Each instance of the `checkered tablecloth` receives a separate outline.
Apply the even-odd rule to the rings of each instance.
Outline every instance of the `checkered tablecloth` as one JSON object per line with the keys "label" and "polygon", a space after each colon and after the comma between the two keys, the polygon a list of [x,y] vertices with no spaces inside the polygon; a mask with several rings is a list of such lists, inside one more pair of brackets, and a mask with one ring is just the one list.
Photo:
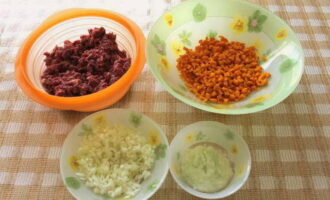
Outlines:
{"label": "checkered tablecloth", "polygon": [[[252,156],[252,169],[249,179],[242,189],[227,199],[262,199],[290,199],[305,200],[318,199],[322,200],[330,199],[330,30],[330,0],[253,0],[267,8],[285,20],[297,34],[304,49],[306,59],[304,75],[297,89],[284,101],[271,109],[253,114],[235,116],[214,114],[201,111],[180,102],[163,90],[153,77],[146,66],[138,80],[132,87],[128,94],[111,108],[131,108],[144,113],[159,123],[165,131],[170,141],[183,126],[201,120],[213,120],[225,123],[238,131],[248,143]],[[55,200],[73,198],[66,190],[61,179],[59,169],[59,159],[63,142],[74,124],[90,113],[53,110],[37,104],[26,98],[17,86],[14,79],[14,62],[17,51],[24,38],[46,17],[57,10],[70,7],[96,7],[110,9],[123,13],[136,21],[146,34],[153,23],[165,9],[177,4],[180,0],[119,0],[94,0],[90,1],[66,0],[45,1],[41,0],[0,0],[0,199],[30,199]],[[167,200],[183,200],[198,199],[181,190],[169,174],[166,181],[152,199]]]}

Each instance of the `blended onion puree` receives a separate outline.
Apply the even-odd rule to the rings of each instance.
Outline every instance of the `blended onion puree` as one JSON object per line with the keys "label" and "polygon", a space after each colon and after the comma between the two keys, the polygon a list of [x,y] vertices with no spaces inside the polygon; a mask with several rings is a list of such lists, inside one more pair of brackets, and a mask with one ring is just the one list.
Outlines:
{"label": "blended onion puree", "polygon": [[211,193],[216,192],[222,189],[228,185],[232,178],[234,174],[233,166],[231,162],[228,158],[227,153],[222,147],[214,143],[208,142],[204,142],[193,145],[189,148],[183,152],[180,161],[180,170],[183,178],[186,183],[195,189],[201,192]]}

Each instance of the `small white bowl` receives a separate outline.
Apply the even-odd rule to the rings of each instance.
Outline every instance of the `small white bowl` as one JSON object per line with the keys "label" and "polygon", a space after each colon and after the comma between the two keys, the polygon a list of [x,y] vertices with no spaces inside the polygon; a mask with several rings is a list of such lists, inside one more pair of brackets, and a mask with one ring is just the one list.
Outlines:
{"label": "small white bowl", "polygon": [[[221,123],[212,121],[201,121],[189,125],[180,130],[170,145],[170,171],[175,180],[182,189],[191,194],[198,197],[208,199],[215,199],[227,197],[241,188],[246,181],[249,175],[251,167],[251,157],[249,149],[242,137],[227,126]],[[214,193],[205,193],[197,191],[184,182],[180,176],[179,167],[180,153],[190,147],[190,146],[201,142],[210,142],[218,144],[228,152],[228,156],[234,165],[234,176],[228,185],[223,189]]]}
{"label": "small white bowl", "polygon": [[168,148],[169,144],[166,136],[158,124],[148,117],[140,113],[127,109],[108,109],[91,114],[79,122],[72,130],[67,137],[63,145],[60,163],[61,175],[64,183],[69,192],[78,200],[84,200],[88,199],[97,200],[114,200],[110,198],[96,194],[81,181],[78,178],[75,173],[77,170],[76,162],[74,162],[74,157],[78,150],[81,141],[86,133],[93,129],[93,122],[96,120],[100,120],[105,121],[110,124],[120,124],[138,130],[141,134],[146,136],[149,142],[150,142],[154,149],[156,160],[150,177],[142,182],[140,191],[133,197],[129,200],[144,200],[149,198],[160,188],[168,173],[168,162],[169,152]]}

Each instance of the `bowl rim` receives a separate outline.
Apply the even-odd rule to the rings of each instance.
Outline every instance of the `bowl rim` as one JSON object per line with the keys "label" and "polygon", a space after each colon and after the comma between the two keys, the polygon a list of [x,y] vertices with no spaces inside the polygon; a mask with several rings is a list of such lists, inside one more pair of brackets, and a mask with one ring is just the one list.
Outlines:
{"label": "bowl rim", "polygon": [[[15,68],[15,75],[17,83],[26,95],[33,100],[39,103],[53,108],[68,109],[75,109],[71,106],[77,107],[82,106],[89,107],[96,104],[104,99],[104,97],[111,97],[117,93],[121,93],[124,89],[128,90],[129,86],[134,82],[142,70],[146,60],[144,51],[145,47],[145,38],[142,31],[135,22],[120,14],[112,11],[100,9],[70,8],[71,9],[66,9],[56,12],[50,16],[37,27],[25,40],[20,48],[16,57]],[[83,17],[87,17],[92,16],[100,17],[112,20],[124,26],[130,33],[134,39],[136,46],[136,56],[127,72],[117,81],[108,87],[97,92],[87,95],[75,97],[63,97],[52,95],[38,89],[32,84],[27,75],[26,61],[31,48],[35,42],[41,35],[54,26],[62,22],[76,18]]]}
{"label": "bowl rim", "polygon": [[[262,11],[262,12],[266,13],[274,18],[284,25],[284,27],[292,33],[293,39],[297,46],[298,50],[301,55],[301,66],[298,73],[294,76],[298,77],[286,94],[278,98],[278,100],[269,102],[269,103],[259,107],[255,107],[243,109],[214,109],[209,107],[209,106],[198,103],[186,97],[182,96],[172,89],[160,75],[156,72],[155,67],[151,67],[150,58],[151,56],[148,50],[148,44],[150,44],[152,39],[150,33],[154,31],[155,26],[154,25],[161,22],[166,13],[165,13],[159,17],[151,28],[147,37],[146,54],[148,67],[154,76],[165,89],[168,92],[172,95],[177,99],[186,104],[199,109],[213,113],[222,114],[234,115],[247,114],[259,112],[265,110],[274,106],[280,103],[286,99],[297,87],[302,77],[304,70],[305,61],[303,49],[297,36],[290,26],[282,19],[274,13],[267,9],[255,3],[250,2],[245,0],[232,0],[238,2],[243,6],[247,6],[245,5],[251,6]],[[182,2],[171,8],[166,12],[171,12],[179,7],[183,7],[187,4],[191,3],[193,1],[200,2],[197,0],[189,0]]]}
{"label": "bowl rim", "polygon": [[[175,181],[183,190],[192,195],[200,198],[211,199],[215,199],[224,198],[229,196],[233,194],[243,187],[242,186],[246,183],[246,182],[251,172],[252,164],[252,159],[250,150],[247,143],[246,142],[242,136],[236,131],[231,128],[227,125],[223,123],[216,121],[198,121],[185,126],[179,130],[171,142],[169,149],[169,154],[170,152],[169,159],[170,173],[173,178]],[[189,127],[192,126],[199,124],[203,126],[203,125],[207,125],[211,123],[215,125],[216,126],[220,126],[225,127],[233,132],[238,139],[242,141],[244,148],[246,148],[247,152],[248,152],[247,169],[243,179],[242,180],[239,184],[238,187],[232,190],[225,195],[224,196],[220,196],[206,197],[202,195],[199,195],[191,193],[191,191],[184,187],[183,186],[180,179],[175,174],[173,170],[172,163],[173,150],[172,150],[174,145],[173,142],[177,139],[179,135],[182,135],[184,130]],[[188,187],[192,190],[197,192],[199,191],[195,190],[189,186]],[[213,194],[211,193],[204,193],[207,194]]]}
{"label": "bowl rim", "polygon": [[[166,166],[165,167],[165,173],[160,176],[159,182],[154,190],[147,195],[144,199],[148,199],[154,195],[160,188],[163,184],[166,179],[167,175],[168,175],[170,166],[169,167],[170,149],[170,145],[168,139],[165,132],[158,123],[153,120],[153,119],[141,112],[136,111],[132,109],[118,108],[115,108],[111,109],[106,109],[98,111],[88,115],[83,118],[72,127],[72,128],[65,139],[61,148],[61,154],[59,160],[61,178],[63,182],[63,184],[65,179],[62,164],[62,160],[64,160],[64,154],[63,149],[66,144],[68,141],[67,139],[70,134],[72,134],[72,131],[76,129],[82,122],[88,118],[99,115],[101,113],[105,113],[114,111],[117,112],[123,112],[121,111],[128,112],[133,112],[139,114],[150,121],[152,124],[160,130],[160,135],[162,135],[165,139],[165,144],[169,147],[166,149],[167,155],[164,159],[165,159]],[[79,199],[77,195],[74,193],[69,188],[65,186],[66,190],[70,192],[71,195],[77,199]]]}

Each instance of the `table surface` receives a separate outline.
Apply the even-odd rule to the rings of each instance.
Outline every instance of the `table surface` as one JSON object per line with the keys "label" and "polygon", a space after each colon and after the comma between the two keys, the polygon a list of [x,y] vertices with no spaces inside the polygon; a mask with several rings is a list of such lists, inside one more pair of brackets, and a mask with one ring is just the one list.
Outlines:
{"label": "table surface", "polygon": [[[146,66],[138,80],[122,100],[111,107],[116,108],[131,108],[144,113],[160,123],[170,141],[183,126],[201,120],[213,120],[225,123],[240,133],[248,143],[252,156],[252,169],[249,179],[242,189],[227,199],[330,199],[330,51],[330,0],[254,0],[254,2],[267,8],[285,20],[297,34],[304,49],[305,57],[305,71],[298,87],[286,100],[271,109],[253,114],[233,116],[208,113],[194,108],[180,102],[161,88]],[[17,86],[14,77],[14,62],[17,51],[24,38],[46,17],[57,10],[72,7],[98,7],[114,10],[123,13],[136,21],[146,34],[155,20],[167,9],[177,4],[180,0],[121,0],[119,5],[118,0],[95,0],[91,1],[65,0],[48,1],[38,0],[0,0],[0,194],[0,199],[74,199],[64,187],[60,176],[59,159],[63,142],[72,126],[90,113],[52,110],[37,104],[26,98]],[[169,174],[166,181],[152,199],[164,199],[179,200],[198,199],[181,190]]]}

